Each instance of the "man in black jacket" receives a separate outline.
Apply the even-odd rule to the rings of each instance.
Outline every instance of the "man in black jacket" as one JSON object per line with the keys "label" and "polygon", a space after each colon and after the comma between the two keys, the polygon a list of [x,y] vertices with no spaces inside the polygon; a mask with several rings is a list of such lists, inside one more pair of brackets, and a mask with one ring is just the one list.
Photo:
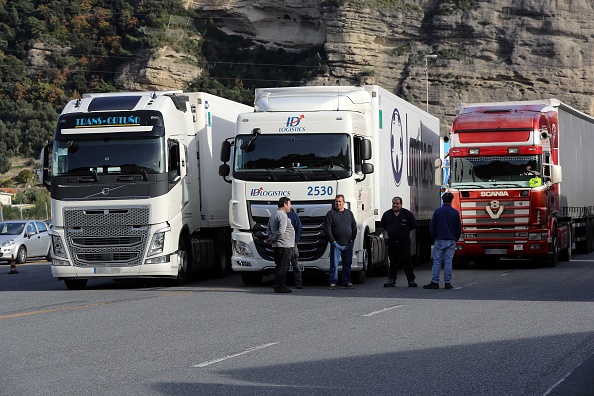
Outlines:
{"label": "man in black jacket", "polygon": [[409,210],[402,208],[402,197],[394,197],[392,200],[392,209],[388,210],[382,215],[381,222],[383,229],[387,231],[388,237],[389,278],[383,287],[395,287],[397,274],[400,262],[402,262],[408,282],[408,287],[417,287],[415,280],[415,276],[411,261],[411,245],[410,232],[415,229],[417,224],[414,215]]}
{"label": "man in black jacket", "polygon": [[351,269],[354,241],[357,235],[357,228],[353,213],[344,207],[345,203],[344,195],[336,195],[334,208],[327,213],[324,228],[325,234],[327,239],[330,244],[330,273],[329,275],[330,289],[335,289],[338,281],[338,262],[342,259],[342,282],[344,288],[355,288],[351,281]]}

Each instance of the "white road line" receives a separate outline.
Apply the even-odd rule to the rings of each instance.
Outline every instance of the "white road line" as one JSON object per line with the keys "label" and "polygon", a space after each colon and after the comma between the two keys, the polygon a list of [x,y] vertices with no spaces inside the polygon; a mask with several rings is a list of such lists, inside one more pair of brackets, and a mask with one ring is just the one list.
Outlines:
{"label": "white road line", "polygon": [[569,372],[561,379],[550,388],[543,394],[543,396],[547,396],[548,395],[558,386],[563,382],[575,371],[591,357],[594,356],[594,353],[591,353],[587,358],[575,367],[574,368],[574,369]]}
{"label": "white road line", "polygon": [[401,307],[403,305],[399,305],[390,307],[380,310],[376,311],[361,315],[364,317],[369,317],[377,314],[382,313],[395,308]]}
{"label": "white road line", "polygon": [[223,361],[243,355],[251,352],[271,346],[278,344],[278,342],[273,342],[275,343],[270,343],[257,346],[250,348],[242,352],[236,354],[230,355],[220,358],[194,365],[191,367],[198,368],[205,367]]}

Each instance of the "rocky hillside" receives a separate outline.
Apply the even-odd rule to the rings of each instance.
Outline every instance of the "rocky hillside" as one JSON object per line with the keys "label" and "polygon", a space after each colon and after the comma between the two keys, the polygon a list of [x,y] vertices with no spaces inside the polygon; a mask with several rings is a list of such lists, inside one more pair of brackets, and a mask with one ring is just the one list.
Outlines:
{"label": "rocky hillside", "polygon": [[[242,37],[272,49],[280,48],[290,52],[323,46],[328,67],[327,73],[309,84],[353,84],[358,82],[379,84],[422,108],[426,106],[426,72],[429,80],[429,112],[442,119],[442,134],[448,130],[458,102],[521,100],[555,97],[586,113],[594,114],[592,83],[594,75],[594,2],[588,0],[269,0],[189,0],[186,5],[209,16],[228,34]],[[427,59],[426,54],[437,54],[437,59]]]}

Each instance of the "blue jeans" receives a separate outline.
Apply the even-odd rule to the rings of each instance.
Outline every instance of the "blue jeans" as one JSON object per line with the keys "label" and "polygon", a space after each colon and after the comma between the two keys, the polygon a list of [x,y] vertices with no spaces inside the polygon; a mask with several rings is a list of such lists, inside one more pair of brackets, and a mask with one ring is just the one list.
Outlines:
{"label": "blue jeans", "polygon": [[341,259],[342,261],[342,282],[344,286],[351,282],[351,271],[353,248],[354,243],[352,242],[345,246],[340,245],[336,242],[332,242],[330,245],[330,263],[329,284],[337,284],[338,280],[338,264]]}
{"label": "blue jeans", "polygon": [[436,240],[434,243],[433,255],[432,278],[431,282],[439,283],[440,273],[442,262],[444,266],[444,279],[445,283],[450,283],[452,276],[452,261],[454,256],[456,245],[456,240]]}

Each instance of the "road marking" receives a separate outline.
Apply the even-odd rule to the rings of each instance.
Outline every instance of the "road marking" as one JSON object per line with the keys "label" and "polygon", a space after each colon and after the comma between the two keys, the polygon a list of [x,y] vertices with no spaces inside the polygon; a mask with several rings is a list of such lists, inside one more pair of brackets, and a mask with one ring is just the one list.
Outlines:
{"label": "road marking", "polygon": [[403,306],[401,305],[395,305],[397,306],[388,307],[381,310],[376,311],[361,315],[364,317],[368,317],[381,313],[397,308]]}
{"label": "road marking", "polygon": [[53,308],[34,311],[22,312],[11,314],[4,315],[0,315],[0,319],[7,319],[21,317],[65,311],[84,308],[95,307],[123,302],[127,302],[143,300],[156,298],[163,297],[170,297],[191,294],[195,293],[188,291],[186,292],[174,292],[163,294],[156,296],[151,296],[119,300],[85,304],[81,305],[69,306],[57,308]]}
{"label": "road marking", "polygon": [[198,364],[191,367],[198,368],[205,367],[214,364],[233,358],[240,356],[268,347],[278,344],[277,342],[270,343],[261,345],[250,348],[242,352],[230,355]]}
{"label": "road marking", "polygon": [[589,359],[594,356],[594,353],[591,353],[585,360],[577,365],[574,369],[569,372],[562,378],[544,393],[543,396],[547,396],[569,377],[572,374],[578,369]]}

